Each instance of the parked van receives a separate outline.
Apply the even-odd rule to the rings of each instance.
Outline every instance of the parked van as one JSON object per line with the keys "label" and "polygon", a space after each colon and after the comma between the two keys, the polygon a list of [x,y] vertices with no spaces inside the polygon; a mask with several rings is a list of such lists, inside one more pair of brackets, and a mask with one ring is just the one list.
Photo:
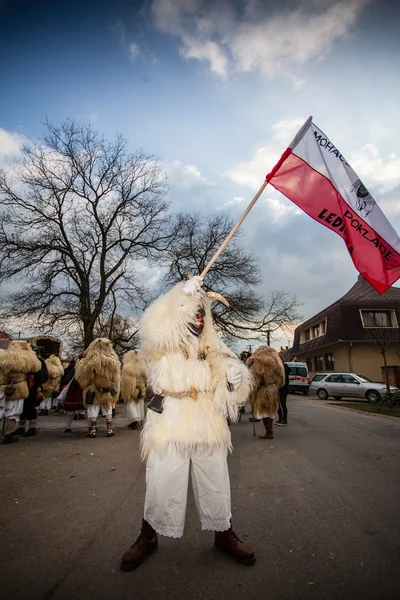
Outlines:
{"label": "parked van", "polygon": [[308,371],[307,364],[302,362],[288,362],[286,363],[289,368],[289,393],[298,392],[304,393],[302,394],[307,396],[310,385],[310,380]]}

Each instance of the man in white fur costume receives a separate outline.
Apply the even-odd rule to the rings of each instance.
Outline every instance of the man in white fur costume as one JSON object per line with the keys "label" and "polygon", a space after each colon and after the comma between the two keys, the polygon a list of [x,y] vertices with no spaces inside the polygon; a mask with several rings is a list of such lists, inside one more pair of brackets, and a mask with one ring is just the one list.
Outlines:
{"label": "man in white fur costume", "polygon": [[95,438],[97,431],[97,419],[101,411],[102,415],[106,417],[107,431],[107,437],[115,436],[112,427],[112,409],[115,398],[118,398],[120,387],[120,373],[121,367],[119,359],[113,349],[112,342],[106,338],[98,338],[92,342],[84,352],[84,357],[77,363],[75,373],[75,378],[83,391],[83,397],[84,405],[87,410],[87,416],[90,423],[88,437]]}
{"label": "man in white fur costume", "polygon": [[41,362],[26,341],[11,341],[6,351],[0,352],[0,419],[5,418],[5,425],[3,443],[7,444],[16,441],[14,434],[17,428],[24,405],[24,401],[29,395],[29,388],[33,386],[35,377],[31,374],[41,371]]}
{"label": "man in white fur costume", "polygon": [[128,414],[133,421],[128,425],[132,429],[139,429],[145,417],[144,405],[144,401],[146,394],[147,380],[145,362],[141,351],[137,350],[131,350],[126,353],[123,358],[121,384],[121,395],[126,405]]}
{"label": "man in white fur costume", "polygon": [[189,475],[191,473],[192,485],[202,529],[215,531],[215,546],[228,553],[238,562],[248,565],[255,564],[254,552],[238,539],[231,527],[231,503],[227,456],[232,447],[227,418],[237,421],[239,407],[245,403],[250,390],[251,376],[247,368],[219,339],[213,327],[209,297],[201,290],[202,280],[199,276],[188,281],[179,283],[166,294],[158,298],[145,312],[140,323],[140,337],[148,368],[149,384],[154,392],[141,436],[142,457],[147,460],[145,506],[141,532],[135,543],[124,555],[121,562],[121,570],[128,571],[140,565],[158,546],[157,534],[178,538],[183,536]]}

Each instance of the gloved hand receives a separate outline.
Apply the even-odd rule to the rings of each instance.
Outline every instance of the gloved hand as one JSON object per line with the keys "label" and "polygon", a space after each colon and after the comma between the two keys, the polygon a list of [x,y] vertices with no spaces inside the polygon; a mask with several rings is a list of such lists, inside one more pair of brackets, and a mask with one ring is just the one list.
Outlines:
{"label": "gloved hand", "polygon": [[203,282],[203,278],[199,276],[194,276],[186,282],[183,288],[184,293],[187,295],[192,296],[197,292],[199,291],[201,287]]}
{"label": "gloved hand", "polygon": [[242,374],[240,368],[233,364],[229,364],[227,368],[226,376],[231,391],[233,391],[239,388],[241,384],[242,378]]}

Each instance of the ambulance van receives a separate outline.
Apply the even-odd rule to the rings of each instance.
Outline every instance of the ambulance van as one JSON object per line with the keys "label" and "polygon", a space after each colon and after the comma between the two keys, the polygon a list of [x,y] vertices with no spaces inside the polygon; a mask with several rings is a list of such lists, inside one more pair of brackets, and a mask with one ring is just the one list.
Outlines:
{"label": "ambulance van", "polygon": [[302,362],[288,362],[286,363],[289,368],[289,393],[300,392],[304,395],[307,395],[310,385],[310,380],[308,371],[307,364]]}

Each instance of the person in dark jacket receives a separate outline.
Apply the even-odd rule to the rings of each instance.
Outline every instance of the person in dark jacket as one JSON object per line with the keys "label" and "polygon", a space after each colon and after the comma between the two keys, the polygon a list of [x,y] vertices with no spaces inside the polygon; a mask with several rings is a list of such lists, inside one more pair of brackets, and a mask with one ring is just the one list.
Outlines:
{"label": "person in dark jacket", "polygon": [[[36,436],[36,431],[37,407],[42,399],[43,395],[41,391],[41,387],[48,379],[48,373],[45,361],[41,355],[43,348],[38,346],[34,346],[32,347],[41,363],[41,368],[39,371],[27,375],[27,379],[29,391],[29,395],[24,401],[23,411],[20,417],[19,426],[15,433],[15,434],[27,437]],[[25,431],[26,423],[28,427],[27,431]]]}
{"label": "person in dark jacket", "polygon": [[287,397],[289,389],[289,374],[290,370],[287,364],[283,360],[281,356],[284,367],[285,373],[285,384],[279,390],[279,395],[280,405],[278,411],[278,416],[279,418],[276,424],[281,426],[283,425],[287,425]]}

